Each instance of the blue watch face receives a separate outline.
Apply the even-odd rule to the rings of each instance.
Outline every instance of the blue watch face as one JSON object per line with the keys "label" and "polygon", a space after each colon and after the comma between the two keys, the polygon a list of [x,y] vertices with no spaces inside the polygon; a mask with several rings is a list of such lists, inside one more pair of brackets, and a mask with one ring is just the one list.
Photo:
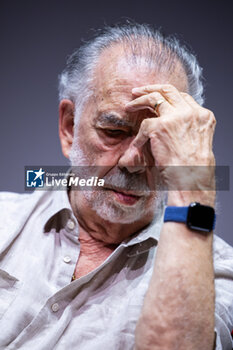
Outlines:
{"label": "blue watch face", "polygon": [[192,203],[189,207],[188,211],[187,220],[187,225],[190,229],[207,232],[211,232],[212,231],[214,227],[215,217],[215,212],[213,208],[211,207],[202,205],[198,203]]}

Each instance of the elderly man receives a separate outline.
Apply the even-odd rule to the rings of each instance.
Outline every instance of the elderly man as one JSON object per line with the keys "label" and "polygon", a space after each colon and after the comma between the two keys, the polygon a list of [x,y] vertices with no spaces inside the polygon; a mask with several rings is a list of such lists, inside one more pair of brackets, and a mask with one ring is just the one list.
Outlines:
{"label": "elderly man", "polygon": [[[71,160],[72,166],[82,165],[95,166],[99,176],[105,180],[103,189],[86,191],[35,191],[32,195],[1,194],[1,202],[0,321],[0,349],[86,349],[126,349],[207,350],[232,348],[231,332],[233,328],[233,249],[219,238],[213,237],[215,196],[213,167],[215,163],[212,147],[215,119],[212,112],[202,107],[202,95],[201,70],[194,56],[172,38],[166,38],[146,25],[131,25],[110,28],[72,54],[60,79],[59,131],[63,154]],[[160,186],[167,187],[166,197]]]}

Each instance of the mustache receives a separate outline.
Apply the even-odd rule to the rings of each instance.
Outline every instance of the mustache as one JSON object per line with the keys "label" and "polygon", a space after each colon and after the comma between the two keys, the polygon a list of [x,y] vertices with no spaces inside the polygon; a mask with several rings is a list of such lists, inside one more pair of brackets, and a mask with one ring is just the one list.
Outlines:
{"label": "mustache", "polygon": [[149,194],[152,190],[148,185],[147,180],[144,174],[129,173],[128,171],[122,170],[118,170],[113,173],[108,174],[103,177],[104,181],[104,187],[107,188],[125,191],[128,192],[134,193],[137,195],[149,195]]}
{"label": "mustache", "polygon": [[[96,176],[100,173],[106,173],[100,178],[104,180],[104,188],[111,189],[118,191],[130,192],[133,194],[140,196],[147,196],[152,192],[160,190],[160,183],[159,178],[157,173],[154,173],[153,180],[148,180],[145,172],[140,173],[132,170],[132,173],[125,168],[114,167],[104,166],[88,165],[90,166],[72,166],[71,170],[75,175],[86,179],[89,177]],[[105,169],[99,169],[103,167]]]}

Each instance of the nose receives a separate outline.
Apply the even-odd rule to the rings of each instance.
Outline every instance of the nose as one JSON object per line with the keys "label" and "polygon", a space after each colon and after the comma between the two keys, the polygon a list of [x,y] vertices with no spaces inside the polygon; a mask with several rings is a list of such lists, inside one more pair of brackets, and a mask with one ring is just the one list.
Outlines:
{"label": "nose", "polygon": [[129,146],[121,156],[118,161],[118,165],[121,169],[125,168],[131,173],[142,173],[146,171],[146,166],[148,166],[148,160],[146,155],[142,148],[138,148],[133,145],[132,141]]}

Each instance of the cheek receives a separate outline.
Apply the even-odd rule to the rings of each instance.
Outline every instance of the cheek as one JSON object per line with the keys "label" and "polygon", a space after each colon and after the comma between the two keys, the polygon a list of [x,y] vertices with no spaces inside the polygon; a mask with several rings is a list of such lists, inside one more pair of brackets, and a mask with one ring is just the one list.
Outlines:
{"label": "cheek", "polygon": [[107,146],[96,137],[95,135],[88,133],[86,135],[80,131],[78,138],[79,145],[87,159],[89,164],[100,166],[109,166],[114,165],[117,163],[118,159],[119,150],[120,146],[116,147],[117,146],[111,147]]}
{"label": "cheek", "polygon": [[119,159],[121,154],[121,146],[119,145],[111,146],[107,146],[100,142],[96,142],[93,146],[91,150],[92,151],[95,158],[95,163],[96,165],[105,166],[113,166],[117,165]]}
{"label": "cheek", "polygon": [[117,165],[119,160],[124,154],[127,150],[128,149],[131,142],[130,138],[113,145],[109,145],[105,143],[100,139],[94,141],[96,142],[92,144],[93,146],[93,150],[95,154],[96,158],[96,164],[104,166],[115,166]]}
{"label": "cheek", "polygon": [[100,166],[113,166],[117,165],[118,161],[120,158],[128,148],[131,141],[130,139],[119,142],[113,145],[110,145],[102,139],[94,132],[90,132],[85,135],[81,133],[79,138],[80,142],[80,146],[81,146],[83,151],[93,164]]}

